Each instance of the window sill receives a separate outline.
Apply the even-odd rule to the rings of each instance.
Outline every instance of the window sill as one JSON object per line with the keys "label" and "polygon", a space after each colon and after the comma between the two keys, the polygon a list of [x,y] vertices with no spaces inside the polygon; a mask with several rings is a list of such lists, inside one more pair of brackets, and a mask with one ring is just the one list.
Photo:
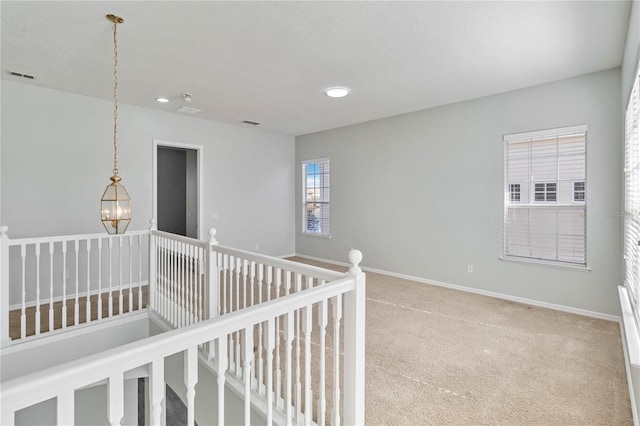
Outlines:
{"label": "window sill", "polygon": [[585,272],[590,272],[591,268],[587,266],[584,266],[566,263],[533,259],[511,257],[507,256],[500,256],[499,259],[505,261],[519,263],[533,264],[538,265],[551,267],[563,269],[568,269],[580,271]]}
{"label": "window sill", "polygon": [[300,235],[307,236],[323,238],[331,239],[331,235],[330,234],[328,235],[313,233],[305,232],[299,232]]}

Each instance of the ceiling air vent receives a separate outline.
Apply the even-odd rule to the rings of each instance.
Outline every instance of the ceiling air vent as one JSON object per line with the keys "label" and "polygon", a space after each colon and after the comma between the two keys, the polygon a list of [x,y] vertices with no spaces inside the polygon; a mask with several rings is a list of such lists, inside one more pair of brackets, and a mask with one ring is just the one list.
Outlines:
{"label": "ceiling air vent", "polygon": [[253,121],[247,120],[243,120],[242,123],[245,124],[256,126],[261,124],[261,123]]}
{"label": "ceiling air vent", "polygon": [[190,115],[196,114],[202,111],[202,110],[195,108],[183,106],[178,109],[175,111],[187,114],[192,114]]}
{"label": "ceiling air vent", "polygon": [[25,74],[17,72],[11,71],[8,72],[11,76],[23,78],[31,80],[35,79],[36,78],[32,75]]}

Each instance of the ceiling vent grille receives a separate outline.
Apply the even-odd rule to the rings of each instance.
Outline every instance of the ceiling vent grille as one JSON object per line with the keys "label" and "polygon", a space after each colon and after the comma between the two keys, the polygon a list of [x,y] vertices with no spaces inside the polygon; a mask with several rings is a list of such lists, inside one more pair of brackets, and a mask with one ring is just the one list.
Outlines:
{"label": "ceiling vent grille", "polygon": [[21,73],[12,71],[8,71],[9,75],[16,77],[32,80],[36,78],[32,75]]}
{"label": "ceiling vent grille", "polygon": [[202,110],[195,108],[183,106],[176,110],[178,112],[192,115],[197,113],[202,112]]}

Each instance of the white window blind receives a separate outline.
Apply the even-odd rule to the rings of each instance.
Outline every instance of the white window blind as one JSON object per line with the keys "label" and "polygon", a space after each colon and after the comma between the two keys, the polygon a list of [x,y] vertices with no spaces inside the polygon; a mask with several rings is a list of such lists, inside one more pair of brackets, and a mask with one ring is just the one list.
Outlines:
{"label": "white window blind", "polygon": [[[564,128],[505,136],[504,237],[504,257],[534,259],[586,266],[586,187],[586,126],[573,126]],[[514,185],[519,185],[519,198],[514,200],[513,191]],[[581,199],[576,199],[576,190],[581,188]],[[575,182],[581,182],[583,186],[576,188]]]}
{"label": "white window blind", "polygon": [[631,96],[627,107],[625,119],[625,162],[624,166],[625,178],[624,243],[625,273],[625,284],[636,319],[640,324],[640,258],[639,254],[640,236],[640,143],[638,129],[640,122],[640,74],[638,74],[633,85]]}
{"label": "white window blind", "polygon": [[306,161],[302,162],[303,192],[302,197],[303,201],[302,212],[302,232],[304,233],[328,236],[330,233],[330,164],[328,159]]}

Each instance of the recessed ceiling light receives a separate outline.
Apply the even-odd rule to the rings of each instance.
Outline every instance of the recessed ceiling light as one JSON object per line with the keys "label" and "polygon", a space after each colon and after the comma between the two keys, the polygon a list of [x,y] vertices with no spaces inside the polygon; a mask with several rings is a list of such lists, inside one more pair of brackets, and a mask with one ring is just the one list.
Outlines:
{"label": "recessed ceiling light", "polygon": [[158,97],[160,98],[156,98],[156,101],[160,103],[167,103],[170,101],[166,98]]}
{"label": "recessed ceiling light", "polygon": [[325,93],[330,97],[338,98],[346,96],[349,92],[350,91],[346,88],[342,87],[335,87],[328,89]]}

